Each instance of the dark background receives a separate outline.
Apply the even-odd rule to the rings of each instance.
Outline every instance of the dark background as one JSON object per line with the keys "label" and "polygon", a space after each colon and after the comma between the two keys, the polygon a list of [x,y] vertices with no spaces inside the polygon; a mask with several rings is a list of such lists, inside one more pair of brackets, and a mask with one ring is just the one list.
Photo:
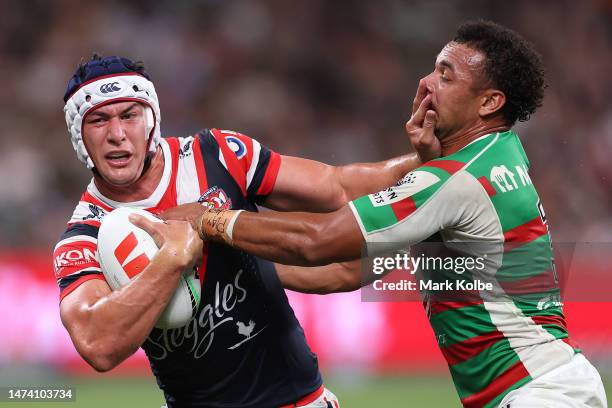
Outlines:
{"label": "dark background", "polygon": [[65,85],[81,58],[88,59],[93,51],[143,60],[156,84],[162,112],[162,135],[186,136],[204,127],[231,129],[250,135],[282,154],[303,156],[334,164],[381,160],[410,150],[403,130],[419,78],[430,72],[437,52],[452,38],[459,23],[471,18],[487,18],[511,27],[533,42],[544,58],[549,82],[544,105],[529,122],[517,126],[531,161],[531,175],[549,215],[553,238],[558,241],[610,241],[612,234],[610,151],[612,147],[612,1],[322,1],[113,1],[98,2],[40,1],[3,1],[0,5],[0,72],[4,83],[0,92],[0,247],[50,248],[56,241],[91,175],[76,158],[69,141],[62,110]]}

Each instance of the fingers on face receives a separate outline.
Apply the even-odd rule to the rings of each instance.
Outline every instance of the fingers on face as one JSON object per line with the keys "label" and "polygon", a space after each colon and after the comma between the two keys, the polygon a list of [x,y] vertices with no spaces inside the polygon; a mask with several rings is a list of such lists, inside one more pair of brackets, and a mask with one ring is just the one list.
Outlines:
{"label": "fingers on face", "polygon": [[425,79],[421,79],[419,82],[418,89],[417,87],[417,92],[413,101],[412,111],[412,115],[414,115],[418,109],[422,102],[424,98],[428,95],[427,86]]}
{"label": "fingers on face", "polygon": [[436,112],[432,110],[427,110],[425,116],[424,123],[423,127],[429,127],[433,128],[435,126],[437,118],[436,116]]}
{"label": "fingers on face", "polygon": [[431,105],[431,95],[426,95],[422,100],[418,108],[411,118],[409,122],[414,126],[418,127],[422,127],[423,122],[427,111]]}

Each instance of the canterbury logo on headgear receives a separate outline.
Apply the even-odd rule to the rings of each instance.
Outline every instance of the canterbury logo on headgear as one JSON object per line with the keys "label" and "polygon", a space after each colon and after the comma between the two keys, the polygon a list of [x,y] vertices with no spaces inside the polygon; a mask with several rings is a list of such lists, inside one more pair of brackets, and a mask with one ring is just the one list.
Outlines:
{"label": "canterbury logo on headgear", "polygon": [[115,92],[120,90],[122,89],[118,86],[119,82],[110,82],[112,83],[107,83],[100,86],[100,91],[103,93]]}

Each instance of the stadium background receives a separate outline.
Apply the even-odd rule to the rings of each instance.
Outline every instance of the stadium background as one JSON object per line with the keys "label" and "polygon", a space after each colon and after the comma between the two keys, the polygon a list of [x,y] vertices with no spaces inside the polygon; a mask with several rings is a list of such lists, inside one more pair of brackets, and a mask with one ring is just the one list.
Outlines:
{"label": "stadium background", "polygon": [[[492,19],[515,29],[533,42],[544,57],[550,83],[543,108],[527,123],[517,126],[531,161],[531,176],[545,204],[555,242],[612,242],[612,170],[608,163],[612,145],[612,1],[560,1],[287,1],[114,1],[100,2],[4,0],[0,4],[0,71],[3,79],[0,103],[0,309],[3,318],[0,339],[0,386],[65,384],[76,387],[77,402],[65,406],[102,407],[161,406],[161,396],[140,353],[109,374],[95,374],[77,356],[58,318],[58,292],[51,269],[51,250],[90,176],[76,158],[68,139],[62,112],[65,84],[79,60],[97,50],[107,55],[120,54],[145,61],[160,96],[163,135],[188,135],[205,126],[242,131],[279,152],[334,163],[380,160],[409,150],[403,131],[418,79],[431,71],[435,56],[463,20],[480,17]],[[357,292],[324,297],[290,294],[291,301],[306,330],[310,344],[319,354],[326,380],[347,407],[392,406],[458,407],[451,381],[419,303],[362,303]],[[584,293],[566,306],[570,332],[606,378],[612,378],[612,307],[605,293],[596,299]],[[583,257],[576,270],[609,272],[610,264],[599,256]]]}

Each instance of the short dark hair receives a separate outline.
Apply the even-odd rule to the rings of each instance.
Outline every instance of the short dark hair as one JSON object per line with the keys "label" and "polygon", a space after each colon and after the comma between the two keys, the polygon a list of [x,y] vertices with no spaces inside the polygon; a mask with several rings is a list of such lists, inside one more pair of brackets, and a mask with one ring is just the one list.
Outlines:
{"label": "short dark hair", "polygon": [[546,86],[545,79],[545,73],[540,55],[531,44],[514,31],[490,21],[477,20],[465,23],[460,26],[453,41],[467,46],[483,53],[486,58],[483,70],[493,86],[503,92],[506,97],[506,102],[501,111],[507,121],[512,125],[518,120],[526,122],[542,103]]}

